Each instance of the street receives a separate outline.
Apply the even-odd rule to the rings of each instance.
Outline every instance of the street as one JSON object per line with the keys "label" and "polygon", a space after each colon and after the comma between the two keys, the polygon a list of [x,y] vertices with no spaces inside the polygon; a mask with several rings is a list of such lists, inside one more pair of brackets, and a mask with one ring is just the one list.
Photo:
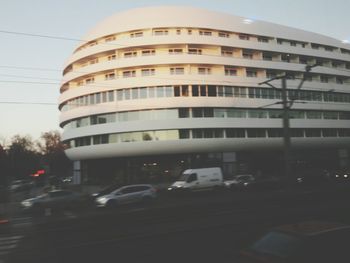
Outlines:
{"label": "street", "polygon": [[167,196],[148,207],[133,207],[112,211],[95,211],[75,216],[71,214],[61,215],[62,219],[58,220],[52,216],[40,221],[33,220],[29,223],[18,226],[14,225],[10,231],[0,239],[0,252],[6,249],[12,251],[8,253],[3,252],[1,259],[5,262],[92,262],[104,260],[120,260],[127,262],[235,262],[240,250],[244,248],[265,231],[274,226],[282,224],[299,222],[305,220],[323,220],[350,223],[349,205],[347,201],[349,197],[348,191],[339,188],[323,192],[304,190],[294,194],[282,192],[255,192],[221,193],[204,192],[189,196]]}

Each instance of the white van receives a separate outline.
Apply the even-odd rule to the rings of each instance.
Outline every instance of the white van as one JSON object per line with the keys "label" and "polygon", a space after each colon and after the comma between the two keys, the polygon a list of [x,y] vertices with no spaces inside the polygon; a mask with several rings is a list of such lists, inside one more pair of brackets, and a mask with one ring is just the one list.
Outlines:
{"label": "white van", "polygon": [[223,175],[220,167],[214,167],[213,168],[209,168],[191,169],[185,170],[177,181],[172,184],[167,190],[200,190],[214,188],[223,186]]}

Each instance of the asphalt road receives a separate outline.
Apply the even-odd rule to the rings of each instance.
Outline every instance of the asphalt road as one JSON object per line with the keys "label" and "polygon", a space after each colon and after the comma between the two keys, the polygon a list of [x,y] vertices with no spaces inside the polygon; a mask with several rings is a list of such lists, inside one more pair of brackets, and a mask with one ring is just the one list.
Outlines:
{"label": "asphalt road", "polygon": [[[318,220],[337,221],[350,223],[349,191],[339,188],[326,191],[312,191],[308,189],[302,189],[297,192],[280,192],[204,193],[188,196],[167,196],[149,207],[134,207],[113,211],[99,211],[91,212],[75,217],[67,217],[60,220],[53,218],[47,218],[37,224],[34,223],[23,228],[13,228],[9,235],[22,237],[12,252],[1,259],[5,262],[54,262],[98,262],[102,261],[139,262],[236,262],[240,251],[265,231],[274,226],[282,224],[299,222],[305,220]],[[1,235],[0,237],[0,252],[1,250]]]}

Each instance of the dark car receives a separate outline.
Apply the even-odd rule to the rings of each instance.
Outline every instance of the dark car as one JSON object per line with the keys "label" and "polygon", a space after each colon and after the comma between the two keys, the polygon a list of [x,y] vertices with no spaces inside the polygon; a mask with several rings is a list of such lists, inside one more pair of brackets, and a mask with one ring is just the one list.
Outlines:
{"label": "dark car", "polygon": [[286,263],[302,263],[306,262],[329,263],[341,263],[350,262],[350,251],[348,247],[350,242],[350,226],[338,223],[318,222],[307,222],[282,226],[273,229],[264,235],[249,248],[241,253],[242,257],[240,262],[263,262]]}
{"label": "dark car", "polygon": [[85,204],[86,200],[85,196],[81,194],[72,191],[64,190],[54,190],[45,194],[38,196],[34,198],[27,199],[21,202],[22,207],[27,210],[32,210],[30,211],[37,212],[42,211],[47,208],[58,210],[65,209],[69,209],[76,208]]}

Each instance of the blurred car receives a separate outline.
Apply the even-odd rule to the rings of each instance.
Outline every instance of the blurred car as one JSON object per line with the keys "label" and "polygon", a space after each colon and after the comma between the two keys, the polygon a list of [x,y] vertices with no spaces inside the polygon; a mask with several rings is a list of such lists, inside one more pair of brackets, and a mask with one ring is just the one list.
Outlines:
{"label": "blurred car", "polygon": [[12,182],[9,187],[10,191],[15,192],[23,191],[28,190],[33,186],[33,183],[27,180],[16,180]]}
{"label": "blurred car", "polygon": [[57,209],[62,209],[75,208],[79,206],[83,205],[86,200],[84,195],[72,191],[64,190],[53,190],[45,194],[32,198],[24,200],[21,203],[22,208],[26,210],[30,210],[35,212],[39,212],[46,208]]}
{"label": "blurred car", "polygon": [[135,203],[145,202],[150,201],[155,198],[156,198],[157,194],[157,190],[151,185],[147,184],[139,184],[137,185],[130,185],[119,188],[105,195],[99,196],[95,201],[97,207],[106,207],[111,208],[120,205]]}
{"label": "blurred car", "polygon": [[113,184],[109,186],[108,186],[97,192],[92,193],[91,196],[94,199],[98,198],[98,197],[106,195],[116,190],[122,186],[119,184]]}
{"label": "blurred car", "polygon": [[73,182],[73,177],[71,176],[67,177],[65,177],[61,179],[61,182],[64,184],[69,184]]}
{"label": "blurred car", "polygon": [[331,173],[330,177],[333,182],[337,182],[342,183],[350,182],[350,173],[346,171],[337,171],[332,173]]}
{"label": "blurred car", "polygon": [[239,175],[235,176],[232,180],[228,180],[224,181],[224,184],[226,188],[232,189],[236,189],[246,187],[255,181],[255,177],[253,175],[249,174],[242,174],[244,175]]}
{"label": "blurred car", "polygon": [[315,221],[310,221],[297,224],[286,225],[275,228],[270,231],[257,241],[249,248],[241,253],[241,260],[238,262],[263,262],[286,263],[301,263],[305,262],[330,263],[328,262],[337,263],[350,262],[350,251],[348,247],[350,240],[350,226],[338,223],[321,222]]}

